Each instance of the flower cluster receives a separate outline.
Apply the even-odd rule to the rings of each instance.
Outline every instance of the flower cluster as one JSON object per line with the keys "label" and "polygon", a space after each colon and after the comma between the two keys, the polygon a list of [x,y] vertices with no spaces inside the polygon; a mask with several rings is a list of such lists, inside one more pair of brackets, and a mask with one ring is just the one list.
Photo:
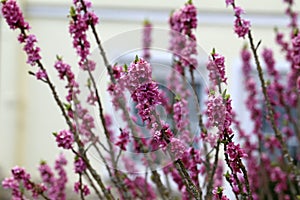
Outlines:
{"label": "flower cluster", "polygon": [[90,11],[91,5],[92,4],[88,1],[84,1],[84,6],[82,5],[80,1],[74,0],[74,6],[76,7],[71,7],[70,16],[72,17],[70,23],[69,27],[69,31],[73,39],[73,46],[76,50],[76,52],[79,56],[80,58],[79,65],[82,69],[87,70],[93,71],[95,68],[96,63],[93,61],[88,59],[88,57],[90,53],[90,44],[88,40],[87,41],[87,37],[86,33],[89,28],[90,25],[95,26],[98,22],[98,18],[95,14],[94,12]]}
{"label": "flower cluster", "polygon": [[218,127],[219,131],[223,132],[223,127],[226,113],[226,109],[224,101],[222,97],[221,96],[217,96],[211,95],[209,98],[207,105],[207,109],[206,113],[208,117],[208,127],[213,126],[214,126]]}
{"label": "flower cluster", "polygon": [[15,29],[19,28],[22,30],[27,30],[30,28],[29,23],[24,20],[23,14],[20,8],[17,4],[15,0],[8,0],[4,1],[1,1],[3,5],[2,8],[2,12],[3,16],[6,20],[7,23],[11,29]]}
{"label": "flower cluster", "polygon": [[300,34],[297,34],[292,40],[292,51],[291,55],[294,67],[298,69],[300,69]]}
{"label": "flower cluster", "polygon": [[[158,127],[154,127],[157,126],[157,122],[155,122],[151,125],[154,126],[152,130],[154,132],[150,142],[151,150],[154,151],[158,150],[160,148],[165,149],[165,148],[174,136],[170,129],[169,125],[167,124],[163,124],[163,126],[161,129],[161,131]],[[163,121],[159,122],[162,123],[162,122]]]}
{"label": "flower cluster", "polygon": [[49,165],[44,161],[42,161],[39,167],[40,174],[43,182],[47,187],[48,189],[46,192],[50,200],[65,200],[66,198],[65,190],[67,181],[68,181],[66,172],[64,168],[64,167],[67,163],[67,161],[64,156],[61,153],[57,159],[56,158],[55,165],[55,169],[58,173],[58,178],[55,177],[54,173]]}
{"label": "flower cluster", "polygon": [[207,65],[207,68],[209,72],[209,77],[214,86],[218,85],[222,82],[226,84],[227,83],[227,79],[225,75],[225,60],[224,56],[218,54],[214,52],[211,55],[211,56]]}
{"label": "flower cluster", "polygon": [[74,95],[79,93],[79,86],[75,79],[75,76],[71,69],[71,66],[68,64],[63,62],[61,58],[58,58],[54,65],[55,69],[57,70],[59,74],[59,78],[63,80],[64,79],[66,78],[67,79],[67,83],[66,88],[68,88],[68,94],[66,98],[68,102],[71,102],[73,100],[74,96]]}
{"label": "flower cluster", "polygon": [[85,171],[87,167],[85,163],[81,157],[76,157],[74,163],[74,169],[75,173],[81,174]]}
{"label": "flower cluster", "polygon": [[188,125],[189,121],[187,120],[188,116],[188,112],[187,107],[188,102],[184,99],[181,99],[173,105],[173,111],[174,115],[173,116],[174,120],[176,123],[176,128],[180,130]]}
{"label": "flower cluster", "polygon": [[124,152],[126,149],[126,145],[128,144],[129,140],[129,133],[128,131],[123,129],[122,131],[121,129],[121,135],[120,133],[119,140],[114,144],[120,147],[120,150],[121,148]]}
{"label": "flower cluster", "polygon": [[236,19],[235,18],[234,25],[234,30],[235,32],[238,36],[239,37],[245,38],[249,31],[251,26],[250,21],[242,18],[241,15],[242,13],[243,15],[244,11],[241,7],[235,5],[235,1],[233,0],[226,0],[226,5],[232,5],[233,9],[234,10]]}
{"label": "flower cluster", "polygon": [[191,30],[196,28],[197,26],[197,10],[195,6],[191,3],[187,3],[184,7],[177,11],[175,11],[169,21],[169,22],[171,26],[172,30],[182,33],[186,35],[190,35],[191,34]]}
{"label": "flower cluster", "polygon": [[[10,28],[14,30],[19,28],[21,32],[18,37],[18,41],[25,44],[23,49],[27,55],[27,63],[33,66],[36,65],[41,58],[40,52],[40,48],[35,45],[37,41],[35,35],[31,34],[27,35],[26,31],[29,31],[30,27],[28,23],[24,19],[22,12],[20,8],[17,4],[15,0],[4,0],[6,1],[2,1],[3,6],[2,7],[2,14]],[[47,77],[47,74],[45,70],[40,65],[39,68],[35,75],[39,80],[44,80],[44,82]]]}
{"label": "flower cluster", "polygon": [[84,196],[88,196],[90,193],[90,191],[87,185],[85,184],[79,183],[81,182],[76,182],[74,185],[74,191],[79,194],[81,191]]}
{"label": "flower cluster", "polygon": [[190,2],[183,7],[179,10],[175,11],[170,17],[169,22],[171,29],[171,38],[170,45],[171,43],[170,49],[177,58],[177,67],[174,68],[179,72],[182,73],[183,67],[185,66],[190,68],[195,69],[198,63],[197,59],[195,57],[197,54],[196,41],[196,37],[194,31],[197,26],[197,10],[195,6]]}
{"label": "flower cluster", "polygon": [[241,172],[240,170],[240,166],[241,158],[246,157],[247,157],[247,153],[246,155],[243,149],[242,150],[239,144],[237,145],[232,142],[231,142],[227,144],[227,148],[226,153],[228,154],[230,161],[231,167],[237,174],[237,172]]}
{"label": "flower cluster", "polygon": [[176,159],[181,159],[186,149],[185,145],[184,144],[181,140],[178,139],[173,137],[172,139],[171,137],[170,146],[170,151],[174,156],[175,159],[178,160]]}
{"label": "flower cluster", "polygon": [[152,71],[149,63],[141,58],[137,60],[129,65],[127,73],[124,73],[120,79],[121,84],[123,84],[130,92],[133,99],[137,104],[136,108],[138,109],[138,112],[141,117],[143,121],[151,122],[151,113],[155,108],[155,106],[161,104],[161,99],[159,90],[156,82],[152,81]]}
{"label": "flower cluster", "polygon": [[63,130],[58,133],[54,133],[55,138],[56,136],[56,141],[58,145],[58,147],[61,147],[65,149],[71,149],[74,142],[74,137],[72,132],[68,130]]}
{"label": "flower cluster", "polygon": [[12,178],[7,178],[2,181],[2,184],[3,188],[12,190],[12,199],[24,199],[24,190],[21,189],[21,186],[23,186],[25,190],[30,191],[32,192],[32,196],[35,200],[40,195],[44,193],[47,189],[44,184],[37,184],[33,183],[30,179],[30,174],[25,171],[25,169],[17,166],[11,170],[12,174]]}
{"label": "flower cluster", "polygon": [[35,46],[35,44],[37,41],[35,35],[29,34],[31,35],[26,35],[21,33],[18,38],[20,42],[21,43],[25,43],[24,47],[24,51],[26,52],[28,57],[27,62],[28,64],[32,65],[32,66],[36,64],[37,61],[41,59],[41,57],[39,53],[40,52],[40,48]]}

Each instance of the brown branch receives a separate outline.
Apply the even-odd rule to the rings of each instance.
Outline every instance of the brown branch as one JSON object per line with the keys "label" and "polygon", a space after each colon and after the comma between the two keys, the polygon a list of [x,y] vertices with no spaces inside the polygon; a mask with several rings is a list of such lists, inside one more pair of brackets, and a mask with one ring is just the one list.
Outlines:
{"label": "brown branch", "polygon": [[260,81],[266,105],[270,119],[271,125],[276,137],[280,143],[282,148],[283,157],[286,158],[289,169],[296,175],[297,175],[296,180],[299,186],[300,184],[299,175],[299,171],[295,165],[294,166],[293,160],[288,151],[288,149],[286,143],[284,142],[282,133],[281,133],[276,124],[274,114],[275,112],[270,102],[269,95],[268,97],[266,85],[264,77],[263,72],[258,55],[257,50],[255,47],[254,42],[251,31],[248,32],[248,37],[252,52],[253,53],[257,69],[258,74]]}
{"label": "brown branch", "polygon": [[220,140],[218,140],[217,145],[215,148],[216,150],[214,162],[213,167],[211,171],[209,181],[208,180],[207,192],[205,198],[206,199],[211,199],[212,197],[213,180],[213,178],[215,174],[216,168],[217,170],[218,160],[219,152],[220,144]]}

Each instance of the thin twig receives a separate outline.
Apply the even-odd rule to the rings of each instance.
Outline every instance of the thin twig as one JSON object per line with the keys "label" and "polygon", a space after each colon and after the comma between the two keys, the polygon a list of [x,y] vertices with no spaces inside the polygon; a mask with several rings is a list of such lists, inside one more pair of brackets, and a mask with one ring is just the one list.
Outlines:
{"label": "thin twig", "polygon": [[221,143],[219,139],[217,142],[216,148],[215,146],[216,151],[215,156],[213,167],[210,173],[209,181],[208,182],[207,191],[205,199],[211,199],[212,197],[213,180],[213,178],[215,174],[216,168],[217,170],[218,161],[219,153],[220,143]]}
{"label": "thin twig", "polygon": [[293,160],[288,151],[288,149],[286,143],[284,142],[282,133],[281,133],[276,124],[274,114],[275,112],[270,102],[269,96],[268,95],[262,68],[260,62],[258,55],[257,50],[255,47],[254,42],[251,31],[248,32],[248,37],[252,52],[253,53],[257,69],[258,74],[260,81],[265,101],[266,106],[268,110],[268,112],[270,119],[271,125],[276,137],[280,143],[282,148],[283,156],[287,160],[287,164],[291,171],[297,176],[296,179],[298,186],[300,186],[299,173],[299,171],[295,165],[294,166]]}
{"label": "thin twig", "polygon": [[99,199],[103,199],[103,197],[100,193],[100,192],[94,183],[90,176],[87,172],[86,170],[84,173],[85,176],[88,180],[90,184],[94,190]]}

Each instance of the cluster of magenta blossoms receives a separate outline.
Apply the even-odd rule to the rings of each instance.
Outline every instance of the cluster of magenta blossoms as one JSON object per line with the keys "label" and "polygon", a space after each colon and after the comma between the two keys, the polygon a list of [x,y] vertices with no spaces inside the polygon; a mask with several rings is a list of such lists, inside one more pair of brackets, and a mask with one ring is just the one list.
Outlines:
{"label": "cluster of magenta blossoms", "polygon": [[161,100],[160,93],[158,89],[158,85],[152,79],[152,70],[150,64],[142,58],[138,58],[133,62],[131,63],[127,70],[120,78],[120,84],[124,85],[124,87],[128,89],[131,94],[131,96],[136,103],[137,103],[136,107],[138,110],[138,112],[143,121],[150,122],[152,121],[152,116],[156,106],[157,105],[161,104]]}
{"label": "cluster of magenta blossoms", "polygon": [[243,15],[244,11],[241,7],[235,5],[235,0],[226,0],[226,4],[228,7],[230,4],[233,8],[235,15],[234,28],[235,33],[240,37],[245,38],[249,31],[251,26],[250,21],[242,18],[241,15],[242,13]]}
{"label": "cluster of magenta blossoms", "polygon": [[90,43],[87,38],[87,32],[90,26],[91,25],[95,26],[98,22],[98,18],[93,11],[90,10],[92,5],[91,2],[87,1],[84,0],[84,4],[82,4],[80,0],[73,0],[74,6],[75,7],[71,7],[70,14],[71,19],[69,27],[69,31],[73,39],[73,46],[76,51],[77,55],[80,57],[79,64],[80,67],[85,70],[89,70],[93,71],[95,68],[95,62],[87,58],[90,54]]}
{"label": "cluster of magenta blossoms", "polygon": [[[26,190],[32,193],[31,195],[33,199],[46,198],[52,200],[62,200],[66,199],[65,189],[67,181],[68,181],[67,174],[64,168],[68,162],[63,155],[59,155],[59,156],[55,162],[55,167],[54,165],[55,173],[52,169],[45,161],[42,161],[38,169],[40,173],[41,178],[43,182],[41,183],[34,183],[31,178],[30,174],[25,171],[25,169],[17,166],[12,169],[12,178],[7,178],[2,181],[2,186],[7,189],[12,189],[12,199],[18,200],[21,199],[26,199],[25,192]],[[57,177],[55,174],[56,171]]]}
{"label": "cluster of magenta blossoms", "polygon": [[[38,63],[41,58],[40,52],[40,48],[36,46],[37,39],[36,39],[35,35],[31,34],[28,34],[28,33],[30,29],[29,23],[25,21],[22,13],[20,8],[14,0],[4,0],[6,1],[2,1],[2,14],[10,28],[14,30],[19,29],[20,33],[18,37],[18,41],[22,44],[24,44],[24,45],[23,49],[27,56],[27,63],[33,66],[34,66]],[[36,73],[33,74],[40,80],[45,80],[46,77],[47,79],[47,74],[45,70],[38,64],[38,68]]]}
{"label": "cluster of magenta blossoms", "polygon": [[188,2],[180,9],[172,13],[169,19],[169,22],[171,30],[171,34],[170,49],[173,53],[175,57],[175,69],[180,73],[184,73],[184,69],[185,67],[193,69],[197,68],[197,58],[196,60],[197,53],[197,49],[196,36],[194,32],[197,27],[197,11],[196,7],[191,3],[193,2]]}

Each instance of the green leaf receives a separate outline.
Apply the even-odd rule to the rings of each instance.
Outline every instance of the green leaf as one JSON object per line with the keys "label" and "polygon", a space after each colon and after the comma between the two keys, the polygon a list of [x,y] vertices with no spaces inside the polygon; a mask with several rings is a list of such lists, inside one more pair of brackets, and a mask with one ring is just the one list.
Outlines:
{"label": "green leaf", "polygon": [[40,163],[40,165],[44,165],[48,163],[44,160],[41,160]]}
{"label": "green leaf", "polygon": [[71,108],[71,104],[65,103],[64,104],[66,110],[70,110]]}
{"label": "green leaf", "polygon": [[136,54],[135,61],[133,62],[137,63],[139,60],[138,54],[137,56]]}
{"label": "green leaf", "polygon": [[211,55],[215,55],[216,53],[215,47],[214,49],[213,47],[211,54]]}
{"label": "green leaf", "polygon": [[56,59],[59,61],[62,61],[63,57],[58,55],[56,55]]}
{"label": "green leaf", "polygon": [[76,15],[76,10],[72,5],[70,8],[70,15],[71,17],[75,17]]}
{"label": "green leaf", "polygon": [[124,71],[127,72],[128,72],[128,67],[126,63],[124,66]]}
{"label": "green leaf", "polygon": [[188,0],[186,4],[191,4],[189,5],[193,4],[192,0]]}
{"label": "green leaf", "polygon": [[181,96],[178,94],[176,94],[175,99],[175,101],[180,101],[181,100]]}

